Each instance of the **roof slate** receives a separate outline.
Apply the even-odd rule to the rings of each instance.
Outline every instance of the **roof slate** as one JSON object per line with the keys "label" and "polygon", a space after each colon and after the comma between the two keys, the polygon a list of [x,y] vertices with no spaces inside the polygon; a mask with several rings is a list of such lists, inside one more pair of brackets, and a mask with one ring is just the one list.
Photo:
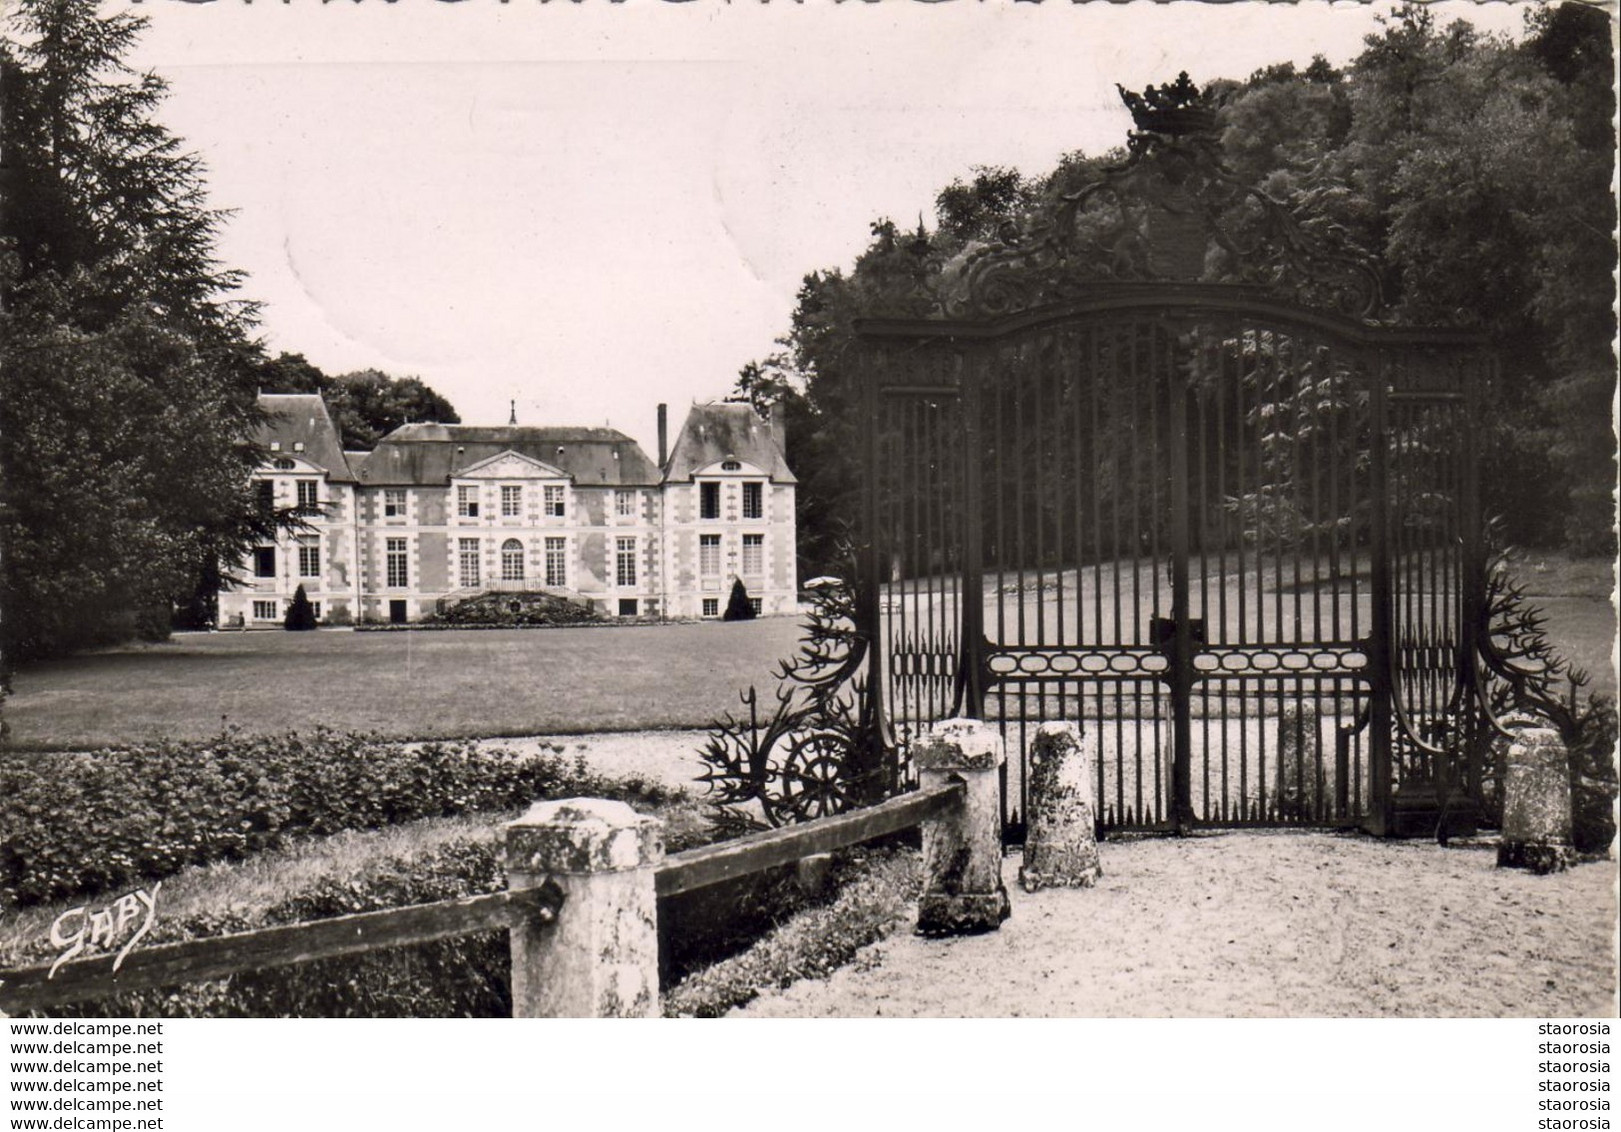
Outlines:
{"label": "roof slate", "polygon": [[[258,431],[258,442],[268,447],[271,442],[279,442],[282,455],[295,455],[326,470],[333,482],[355,482],[355,477],[342,449],[339,435],[331,419],[324,401],[318,394],[259,394],[258,402],[266,414],[266,421]],[[295,452],[297,444],[303,444],[303,450]]]}
{"label": "roof slate", "polygon": [[361,483],[374,486],[443,485],[464,469],[509,451],[560,468],[579,486],[655,486],[660,482],[658,470],[632,438],[608,428],[449,425],[421,423],[405,425],[386,435],[358,468]]}
{"label": "roof slate", "polygon": [[771,424],[762,420],[748,403],[714,402],[692,406],[664,472],[667,481],[691,481],[695,472],[729,458],[756,466],[767,472],[773,482],[791,484],[798,482],[789,468],[780,442]]}

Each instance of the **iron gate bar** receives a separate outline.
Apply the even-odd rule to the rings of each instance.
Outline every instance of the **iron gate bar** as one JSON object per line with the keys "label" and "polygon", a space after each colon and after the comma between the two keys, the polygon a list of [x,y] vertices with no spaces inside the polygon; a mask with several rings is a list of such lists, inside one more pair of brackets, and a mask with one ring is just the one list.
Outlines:
{"label": "iron gate bar", "polygon": [[[1269,820],[1288,795],[1310,820],[1341,821],[1362,813],[1373,826],[1389,803],[1393,733],[1418,755],[1473,682],[1467,609],[1479,606],[1464,578],[1477,556],[1463,538],[1475,505],[1471,452],[1423,447],[1443,426],[1467,437],[1468,394],[1432,386],[1479,381],[1490,360],[1476,359],[1413,379],[1432,388],[1399,390],[1397,357],[1419,344],[1454,351],[1483,346],[1484,334],[1371,328],[1216,285],[1155,286],[981,324],[889,319],[859,324],[866,342],[937,343],[955,358],[957,384],[929,382],[930,357],[915,354],[899,381],[889,359],[874,367],[883,402],[949,398],[962,453],[990,457],[950,463],[949,439],[929,413],[913,414],[900,436],[927,453],[911,471],[896,457],[896,484],[943,476],[900,520],[914,544],[886,602],[915,649],[891,655],[896,677],[922,705],[922,685],[949,673],[952,707],[983,717],[991,691],[1005,730],[1057,712],[1110,721],[1114,765],[1129,757],[1130,773],[1097,772],[1100,806],[1113,801],[1112,824],[1188,829],[1199,823]],[[1212,500],[1230,499],[1229,489],[1278,511],[1253,567],[1274,593],[1249,613],[1249,541]],[[1352,445],[1363,418],[1371,438],[1366,469],[1320,463],[1341,448],[1345,407]],[[1163,754],[1142,763],[1164,720],[1157,683],[1170,694],[1171,783],[1159,780]],[[1162,569],[1170,580],[1170,635],[1144,641],[1145,615],[1160,609]],[[1321,730],[1307,728],[1297,706],[1331,704],[1332,776]],[[1200,805],[1192,804],[1195,691],[1202,764]],[[1158,473],[1141,482],[1144,451],[1152,468],[1170,464],[1168,523]],[[1199,640],[1196,626],[1211,616],[1238,635]],[[1400,525],[1395,513],[1450,507],[1455,513]],[[1290,763],[1267,748],[1271,721],[1280,743],[1302,752]],[[1372,579],[1364,607],[1359,546],[1368,547]],[[1229,462],[1221,448],[1233,427],[1248,435]],[[867,568],[875,593],[883,586],[876,539]],[[1149,388],[1145,413],[1129,412],[1132,385]],[[1024,815],[1023,770],[1009,800],[1014,818]],[[950,641],[952,664],[929,664],[928,651]],[[1195,371],[1215,374],[1208,398],[1190,383]],[[906,589],[929,627],[910,630]],[[983,615],[995,595],[996,642],[987,634]],[[1478,766],[1460,765],[1466,789],[1479,784]],[[1353,515],[1351,528],[1325,525],[1323,515]],[[1237,731],[1220,722],[1230,702],[1238,707]],[[873,426],[866,449],[872,469],[880,467]],[[993,572],[983,560],[987,537],[997,553]],[[1098,670],[1105,653],[1131,665]],[[1203,320],[1216,328],[1200,338],[1187,329]],[[1388,444],[1393,411],[1403,436]],[[992,474],[999,495],[987,496],[984,473]],[[1291,536],[1283,516],[1304,516]],[[1445,401],[1459,419],[1435,415]],[[1110,369],[1126,379],[1104,387]]]}

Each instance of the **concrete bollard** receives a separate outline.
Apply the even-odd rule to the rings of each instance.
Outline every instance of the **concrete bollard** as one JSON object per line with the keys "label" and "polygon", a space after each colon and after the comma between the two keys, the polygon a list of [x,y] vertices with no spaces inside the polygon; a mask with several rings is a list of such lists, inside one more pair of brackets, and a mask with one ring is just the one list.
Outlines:
{"label": "concrete bollard", "polygon": [[1008,896],[1000,875],[1002,860],[998,771],[1004,760],[1003,741],[997,729],[978,720],[954,719],[934,725],[914,744],[913,755],[921,786],[926,789],[960,779],[966,786],[965,804],[956,814],[923,824],[924,891],[920,899],[917,931],[926,935],[956,935],[996,930],[1010,913]]}
{"label": "concrete bollard", "polygon": [[637,814],[623,802],[579,798],[535,803],[523,817],[505,826],[505,857],[509,888],[536,887],[551,878],[566,896],[554,923],[511,927],[513,1017],[656,1017],[659,1011],[655,870],[664,857],[662,820]]}
{"label": "concrete bollard", "polygon": [[1038,726],[1030,747],[1028,794],[1028,828],[1018,883],[1029,893],[1047,887],[1091,887],[1101,874],[1092,797],[1095,781],[1095,741],[1069,722],[1048,722]]}
{"label": "concrete bollard", "polygon": [[1568,754],[1556,731],[1545,727],[1522,729],[1508,747],[1503,788],[1503,819],[1497,866],[1528,869],[1540,875],[1564,870],[1573,861],[1571,796]]}

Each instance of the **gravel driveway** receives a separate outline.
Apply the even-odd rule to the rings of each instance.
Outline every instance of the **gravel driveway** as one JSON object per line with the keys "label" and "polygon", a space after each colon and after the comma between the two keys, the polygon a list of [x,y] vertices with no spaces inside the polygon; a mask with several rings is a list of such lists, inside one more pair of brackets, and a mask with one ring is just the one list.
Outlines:
{"label": "gravel driveway", "polygon": [[1014,913],[997,933],[943,941],[920,939],[903,928],[825,981],[804,981],[762,997],[733,1015],[756,1017],[1157,1017],[1614,1016],[1616,1012],[1616,866],[1603,861],[1547,878],[1498,868],[1489,843],[1461,847],[1293,831],[1225,833],[1188,838],[1108,842],[1102,846],[1104,875],[1095,889],[1024,893],[1016,887],[1018,856],[1003,862]]}

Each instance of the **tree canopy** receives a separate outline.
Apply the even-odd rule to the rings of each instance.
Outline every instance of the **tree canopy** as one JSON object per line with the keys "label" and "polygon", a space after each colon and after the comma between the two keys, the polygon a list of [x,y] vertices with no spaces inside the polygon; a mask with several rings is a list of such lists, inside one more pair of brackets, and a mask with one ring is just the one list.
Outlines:
{"label": "tree canopy", "polygon": [[203,166],[155,118],[165,90],[161,78],[131,71],[123,61],[143,22],[127,14],[97,16],[95,6],[70,0],[25,0],[10,19],[11,40],[0,43],[0,89],[8,180],[0,223],[0,518],[1,648],[8,661],[120,638],[134,631],[166,632],[172,607],[264,528],[249,493],[248,474],[258,457],[247,439],[256,420],[252,305],[235,297],[238,276],[215,261],[214,238],[221,216],[205,206]]}
{"label": "tree canopy", "polygon": [[[1389,322],[1489,327],[1501,343],[1502,377],[1488,393],[1483,500],[1518,542],[1591,551],[1612,546],[1614,450],[1608,411],[1614,387],[1615,205],[1607,190],[1615,163],[1609,17],[1585,4],[1534,9],[1520,43],[1481,34],[1464,21],[1440,27],[1422,4],[1398,9],[1344,71],[1318,59],[1270,66],[1242,80],[1206,84],[1218,100],[1223,160],[1238,179],[1286,204],[1304,222],[1335,232],[1382,263]],[[1045,177],[986,166],[944,188],[937,198],[936,227],[905,231],[882,219],[850,272],[818,271],[806,276],[779,352],[743,367],[736,388],[761,407],[776,400],[796,440],[791,459],[801,483],[801,571],[806,575],[840,570],[838,537],[845,518],[859,514],[858,410],[849,370],[852,319],[899,300],[935,262],[1052,215],[1061,197],[1093,179],[1116,154],[1069,154]]]}

